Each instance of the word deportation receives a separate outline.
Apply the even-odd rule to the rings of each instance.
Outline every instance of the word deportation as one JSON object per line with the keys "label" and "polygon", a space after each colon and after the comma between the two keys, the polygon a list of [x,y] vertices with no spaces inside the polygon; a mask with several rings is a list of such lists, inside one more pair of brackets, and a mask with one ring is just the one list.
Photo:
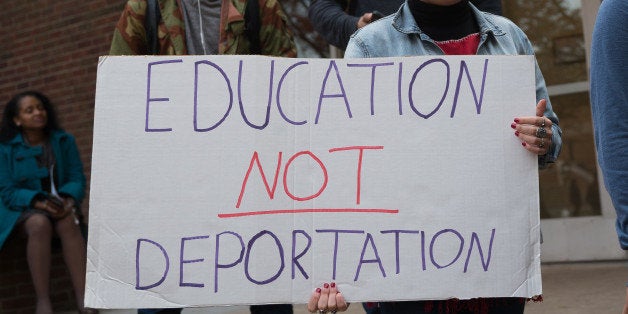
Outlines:
{"label": "word deportation", "polygon": [[[247,281],[257,285],[264,285],[272,283],[285,273],[286,263],[290,264],[292,281],[297,278],[297,274],[304,279],[309,279],[310,273],[301,263],[300,259],[311,260],[312,236],[303,230],[292,230],[288,254],[284,244],[276,234],[268,230],[262,230],[250,238],[246,244],[243,236],[233,231],[218,232],[212,240],[210,235],[203,235],[180,238],[180,245],[175,248],[167,248],[158,242],[150,239],[142,238],[137,239],[136,254],[136,290],[147,290],[161,286],[171,272],[171,262],[178,263],[179,273],[178,287],[204,288],[206,283],[196,281],[200,278],[206,278],[205,271],[213,266],[214,292],[219,291],[219,275],[221,271],[243,271]],[[431,235],[422,230],[383,230],[378,233],[372,233],[362,230],[316,229],[317,239],[328,239],[326,243],[318,243],[328,248],[327,254],[317,253],[317,261],[322,263],[328,256],[331,263],[332,273],[321,277],[336,279],[338,275],[345,278],[347,274],[337,274],[337,262],[342,240],[351,237],[362,240],[362,248],[353,252],[360,255],[349,260],[359,260],[355,266],[354,281],[358,281],[363,267],[370,267],[369,275],[373,270],[385,278],[394,266],[396,275],[401,275],[400,261],[404,258],[400,249],[401,242],[411,241],[418,244],[415,253],[419,252],[420,259],[415,268],[404,272],[430,271],[452,267],[459,267],[465,274],[469,269],[470,260],[480,261],[483,272],[489,271],[496,229],[483,233],[483,241],[475,231],[466,237],[460,232],[453,229],[443,229]],[[194,250],[186,251],[186,246],[193,243],[206,247],[208,242],[215,242],[213,264],[205,259],[211,257]],[[382,259],[377,246],[394,247],[395,259]],[[271,274],[259,275],[253,274],[254,270],[260,268],[251,260],[258,260],[263,257],[265,269],[271,269]],[[152,262],[159,259],[155,254],[163,256],[163,272],[158,281],[159,269],[152,263],[148,266],[143,265],[142,261],[147,260]],[[150,272],[151,279],[142,278],[142,271]],[[395,260],[395,265],[385,265],[383,260]],[[342,251],[346,259],[347,247],[346,242]],[[234,243],[239,243],[239,247],[223,247]],[[202,263],[197,267],[190,266],[195,263]],[[239,257],[233,256],[239,249]],[[403,254],[412,254],[405,250]]]}
{"label": "word deportation", "polygon": [[[404,94],[407,94],[407,102],[413,113],[421,118],[428,119],[439,111],[450,93],[454,93],[449,117],[454,118],[462,87],[470,89],[478,115],[481,111],[489,63],[489,59],[485,59],[482,66],[477,66],[471,70],[465,59],[454,65],[442,58],[431,58],[412,69],[404,69],[404,62],[345,63],[346,67],[340,69],[335,59],[326,63],[326,70],[320,81],[312,83],[314,76],[292,73],[297,69],[304,66],[315,67],[307,61],[294,61],[282,71],[276,69],[276,60],[270,59],[269,69],[264,73],[269,76],[267,89],[264,121],[252,122],[247,114],[243,97],[247,90],[243,89],[244,61],[240,59],[235,73],[235,63],[222,65],[208,60],[194,61],[194,104],[193,126],[195,132],[207,132],[215,129],[223,123],[231,113],[234,105],[234,88],[237,93],[240,114],[244,122],[251,128],[262,130],[269,125],[271,108],[276,107],[282,119],[292,125],[303,125],[309,122],[305,119],[290,116],[281,101],[284,86],[319,86],[313,90],[318,91],[314,124],[318,124],[324,106],[343,102],[348,119],[353,117],[349,94],[354,93],[362,93],[369,88],[370,95],[370,115],[375,116],[375,87],[383,86],[389,90],[396,89],[398,114],[404,115]],[[165,78],[153,73],[155,69],[163,67],[168,70],[175,71],[183,67],[187,68],[182,59],[170,59],[147,63],[147,82],[145,132],[171,132],[173,128],[162,125],[156,126],[151,123],[151,113],[160,102],[170,102],[170,98],[162,96],[168,95],[168,91],[152,86],[151,81]],[[443,75],[446,79],[438,86],[438,90],[428,91],[442,97],[433,104],[420,104],[415,94],[421,87],[416,80],[423,76],[432,82]],[[346,90],[347,82],[363,76],[365,69],[370,71],[370,81],[352,91]],[[229,96],[225,104],[214,104],[216,91]],[[396,67],[397,73],[389,71],[378,77],[378,69]],[[199,91],[212,89],[212,96],[203,97]],[[458,72],[454,88],[450,88],[452,77],[454,71]],[[404,85],[404,74],[412,73],[410,81]],[[254,63],[255,71],[259,75],[258,63]],[[203,109],[211,114],[200,114]],[[287,59],[280,59],[284,66]],[[255,103],[247,106],[255,107]],[[317,61],[316,66],[322,65]],[[251,97],[258,99],[262,97]]]}

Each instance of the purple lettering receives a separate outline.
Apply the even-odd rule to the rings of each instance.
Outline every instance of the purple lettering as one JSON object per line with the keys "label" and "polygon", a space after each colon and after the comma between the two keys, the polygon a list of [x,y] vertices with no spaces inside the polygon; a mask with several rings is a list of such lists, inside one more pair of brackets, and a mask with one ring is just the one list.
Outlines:
{"label": "purple lettering", "polygon": [[[345,103],[345,104],[349,118],[352,118],[350,107],[342,81],[336,64],[334,60],[331,60],[324,79],[321,89],[315,121],[315,124],[318,124],[321,108],[323,98],[335,98],[342,97]],[[341,90],[340,94],[324,94],[326,87],[328,78],[332,68],[334,69],[339,86]]]}
{"label": "purple lettering", "polygon": [[[443,59],[432,59],[423,63],[414,73],[410,83],[409,90],[409,101],[411,108],[416,114],[425,119],[427,119],[437,112],[442,105],[446,97],[449,88],[450,74],[450,68],[448,63]],[[447,83],[441,99],[438,104],[434,110],[427,114],[422,114],[416,107],[414,103],[412,95],[413,87],[415,81],[419,72],[428,65],[436,62],[442,63],[446,68],[447,79]]]}
{"label": "purple lettering", "polygon": [[278,110],[283,119],[289,123],[295,125],[301,125],[307,123],[307,120],[305,120],[297,122],[290,119],[286,116],[282,109],[280,101],[280,97],[282,85],[288,73],[289,72],[295,68],[300,65],[309,64],[308,62],[304,61],[300,61],[290,66],[283,74],[278,84],[277,91],[276,99]]}
{"label": "purple lettering", "polygon": [[324,229],[317,229],[316,232],[319,233],[334,233],[334,242],[333,263],[333,270],[332,279],[336,280],[336,265],[338,249],[339,235],[340,233],[355,234],[362,234],[365,232],[362,230],[344,230]]}
{"label": "purple lettering", "polygon": [[[230,268],[236,265],[242,261],[244,255],[245,249],[245,245],[243,240],[241,236],[234,232],[229,231],[225,231],[216,235],[216,247],[214,277],[215,279],[214,292],[218,292],[218,270],[225,268]],[[241,247],[240,255],[238,259],[232,263],[226,264],[221,264],[219,260],[220,252],[220,240],[221,236],[226,234],[231,235],[235,237],[239,240]]]}
{"label": "purple lettering", "polygon": [[426,266],[425,247],[425,232],[423,231],[421,231],[421,242],[422,266],[422,270],[426,271]]}
{"label": "purple lettering", "polygon": [[[251,239],[248,243],[246,255],[245,260],[245,274],[248,280],[256,284],[261,285],[269,283],[273,281],[278,278],[281,274],[285,266],[284,257],[284,253],[283,248],[280,241],[275,234],[267,230],[263,230],[251,238]],[[265,235],[267,235],[274,239],[278,250],[280,262],[281,264],[276,274],[265,280],[257,280],[252,277],[249,272],[249,258],[254,244],[258,239]]]}
{"label": "purple lettering", "polygon": [[203,262],[204,260],[203,258],[192,260],[184,260],[184,252],[185,242],[192,240],[205,239],[210,237],[208,236],[197,236],[195,237],[187,237],[181,239],[180,258],[180,267],[179,286],[194,287],[204,287],[204,284],[200,283],[187,283],[183,281],[184,273],[184,264],[191,263]]}
{"label": "purple lettering", "polygon": [[171,60],[167,60],[148,63],[147,78],[147,86],[146,107],[145,132],[167,132],[172,131],[172,128],[149,128],[149,122],[150,102],[156,102],[169,101],[169,98],[151,98],[151,88],[152,68],[154,65],[176,63],[183,62],[183,59],[175,59]]}
{"label": "purple lettering", "polygon": [[[165,279],[168,273],[169,269],[169,260],[168,255],[166,251],[163,246],[156,242],[148,239],[138,239],[136,249],[136,283],[135,290],[147,290],[159,286]],[[150,285],[140,286],[140,248],[142,242],[150,243],[158,247],[161,251],[165,259],[166,264],[165,269],[163,275],[160,280]]]}
{"label": "purple lettering", "polygon": [[[360,261],[354,278],[354,282],[358,280],[359,274],[363,263],[377,263],[383,276],[386,277],[386,274],[379,256],[374,242],[371,234],[367,232],[366,236],[361,254]],[[373,250],[376,259],[367,259],[369,260],[364,259],[364,255],[368,244],[370,244]]]}
{"label": "purple lettering", "polygon": [[[301,273],[306,279],[310,279],[308,275],[298,261],[302,257],[307,253],[310,247],[312,242],[312,237],[303,230],[293,230],[292,235],[292,256],[291,261],[292,259],[292,279],[295,279],[295,265]],[[305,248],[296,256],[296,242],[297,234],[301,234],[307,239],[307,243]]]}
{"label": "purple lettering", "polygon": [[400,274],[400,249],[399,251],[400,234],[419,234],[419,231],[403,230],[384,230],[386,231],[381,231],[382,234],[394,233],[395,237],[395,243],[396,265],[396,274]]}
{"label": "purple lettering", "polygon": [[398,79],[398,104],[399,115],[401,115],[403,114],[402,105],[402,76],[403,66],[403,62],[400,62],[399,64]]}
{"label": "purple lettering", "polygon": [[[239,63],[238,82],[238,96],[240,111],[243,118],[246,124],[253,128],[260,130],[264,129],[268,125],[270,116],[271,103],[272,99],[273,82],[274,70],[274,65],[275,61],[273,59],[271,62],[271,66],[269,84],[268,98],[268,102],[266,112],[265,122],[261,125],[257,126],[250,122],[247,117],[244,111],[244,106],[242,100],[241,82],[242,78],[242,68],[243,62],[241,59]],[[253,97],[256,99],[258,97]]]}
{"label": "purple lettering", "polygon": [[[193,117],[194,130],[197,132],[205,132],[210,131],[214,129],[220,125],[226,119],[229,114],[233,104],[233,93],[230,82],[224,70],[214,63],[206,60],[195,62],[195,70],[194,93],[194,119]],[[223,77],[225,81],[230,95],[230,99],[228,107],[223,117],[215,124],[206,128],[200,128],[198,121],[198,106],[199,102],[198,97],[198,89],[199,67],[202,64],[209,65],[217,70]]]}
{"label": "purple lettering", "polygon": [[463,71],[465,72],[473,95],[476,107],[477,114],[480,114],[482,105],[485,84],[487,72],[488,63],[489,59],[485,59],[483,75],[479,101],[468,69],[465,60],[461,61],[460,71],[458,77],[454,100],[450,117],[453,118],[455,113],[457,103],[462,79]]}
{"label": "purple lettering", "polygon": [[[451,265],[457,261],[460,256],[461,255],[464,244],[464,240],[460,233],[458,231],[451,229],[445,229],[436,233],[432,239],[432,240],[430,244],[430,257],[433,265],[437,267],[439,269],[447,267]],[[460,244],[458,252],[455,258],[448,264],[443,266],[437,263],[434,258],[434,245],[436,241],[437,238],[444,233],[452,233],[458,237],[460,241]]]}
{"label": "purple lettering", "polygon": [[370,95],[370,109],[371,115],[374,115],[374,94],[375,78],[376,68],[379,66],[391,66],[395,64],[392,62],[386,62],[388,63],[384,63],[362,64],[347,64],[348,67],[370,67],[371,69]]}
{"label": "purple lettering", "polygon": [[468,252],[466,261],[465,262],[464,271],[466,274],[473,246],[474,241],[477,242],[478,250],[480,258],[484,271],[488,271],[488,268],[490,263],[492,251],[492,247],[495,233],[495,228],[493,228],[491,234],[486,262],[484,259],[484,256],[478,235],[474,232],[472,233],[471,242]]}

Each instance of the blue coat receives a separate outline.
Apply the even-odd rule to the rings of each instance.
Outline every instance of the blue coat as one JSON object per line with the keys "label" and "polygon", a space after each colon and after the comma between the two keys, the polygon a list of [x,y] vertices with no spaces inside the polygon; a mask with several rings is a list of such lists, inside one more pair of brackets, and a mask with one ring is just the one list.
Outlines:
{"label": "blue coat", "polygon": [[[12,230],[21,213],[29,207],[34,197],[39,194],[47,194],[42,188],[40,179],[48,176],[48,168],[38,168],[36,157],[42,154],[42,147],[31,147],[25,143],[20,134],[8,142],[0,143],[0,249]],[[55,157],[55,173],[58,193],[62,195],[70,195],[79,205],[84,196],[86,181],[77,147],[73,136],[63,131],[53,131],[50,137],[50,141]]]}

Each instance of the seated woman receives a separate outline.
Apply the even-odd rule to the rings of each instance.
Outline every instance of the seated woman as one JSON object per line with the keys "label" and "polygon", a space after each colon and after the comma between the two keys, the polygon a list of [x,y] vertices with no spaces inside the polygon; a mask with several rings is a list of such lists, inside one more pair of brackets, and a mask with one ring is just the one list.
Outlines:
{"label": "seated woman", "polygon": [[86,244],[79,225],[77,209],[84,195],[85,189],[85,178],[82,165],[74,138],[59,127],[54,110],[48,98],[39,92],[27,91],[16,95],[5,105],[0,131],[0,246],[14,227],[27,237],[27,259],[37,299],[36,314],[53,313],[50,296],[51,242],[53,235],[57,235],[61,240],[63,255],[71,277],[78,309],[82,313],[91,313],[83,307],[85,279],[86,253]]}
{"label": "seated woman", "polygon": [[[520,28],[506,18],[480,11],[467,0],[407,0],[395,14],[383,18],[360,29],[352,35],[345,53],[345,58],[393,57],[417,55],[534,55],[534,48]],[[562,142],[558,119],[549,102],[545,82],[538,65],[535,65],[536,79],[536,116],[515,117],[510,121],[504,121],[504,127],[510,127],[522,143],[522,148],[538,156],[539,168],[555,161],[560,152]],[[468,300],[435,300],[400,302],[379,302],[380,314],[460,313],[523,313],[526,299],[522,298],[479,298]],[[337,305],[342,303],[337,300],[339,293],[323,292],[314,292],[308,305],[309,311],[342,311],[344,307],[334,307],[334,303],[329,301],[335,296]]]}

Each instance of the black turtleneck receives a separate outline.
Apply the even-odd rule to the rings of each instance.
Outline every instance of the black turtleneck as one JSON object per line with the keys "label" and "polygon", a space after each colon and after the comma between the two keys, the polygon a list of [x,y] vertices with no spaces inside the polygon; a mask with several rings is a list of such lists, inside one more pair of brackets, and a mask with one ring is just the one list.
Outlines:
{"label": "black turtleneck", "polygon": [[468,0],[463,0],[456,4],[449,6],[441,6],[427,3],[420,0],[408,0],[407,2],[414,18],[419,28],[431,38],[436,41],[443,41],[460,39],[474,33],[478,33],[479,29],[472,10],[468,3]]}

